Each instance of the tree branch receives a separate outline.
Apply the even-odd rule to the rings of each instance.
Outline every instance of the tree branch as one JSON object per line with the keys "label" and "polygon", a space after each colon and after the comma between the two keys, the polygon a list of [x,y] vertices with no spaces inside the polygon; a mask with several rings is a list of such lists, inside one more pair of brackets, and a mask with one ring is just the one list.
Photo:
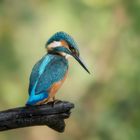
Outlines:
{"label": "tree branch", "polygon": [[0,112],[0,131],[3,131],[18,128],[33,126],[42,125],[46,125],[51,128],[59,132],[64,132],[65,126],[65,124],[64,119],[65,119],[69,118],[71,109],[74,108],[74,104],[64,101],[60,101],[54,104],[52,102],[47,104],[42,105],[30,106],[24,107],[20,107],[3,111]]}

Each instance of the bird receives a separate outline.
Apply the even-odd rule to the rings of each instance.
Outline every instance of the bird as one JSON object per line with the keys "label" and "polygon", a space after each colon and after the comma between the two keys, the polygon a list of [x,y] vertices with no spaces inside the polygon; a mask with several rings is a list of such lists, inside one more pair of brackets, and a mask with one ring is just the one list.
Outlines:
{"label": "bird", "polygon": [[61,87],[67,76],[69,66],[68,65],[68,57],[72,57],[79,62],[82,67],[90,74],[89,70],[80,57],[79,49],[77,44],[73,38],[67,33],[62,31],[59,31],[54,34],[50,37],[45,45],[46,53],[33,67],[32,70],[29,80],[29,85],[28,92],[29,96],[27,101],[26,104],[28,106],[45,104],[51,101],[55,101],[55,96],[60,87]]}

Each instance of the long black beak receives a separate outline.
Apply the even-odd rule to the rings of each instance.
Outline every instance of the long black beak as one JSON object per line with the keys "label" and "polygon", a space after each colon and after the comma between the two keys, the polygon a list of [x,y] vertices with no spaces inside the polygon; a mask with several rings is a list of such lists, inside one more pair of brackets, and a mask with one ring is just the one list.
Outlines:
{"label": "long black beak", "polygon": [[51,52],[53,53],[54,51],[54,53],[59,52],[64,52],[74,57],[86,71],[90,74],[89,69],[88,71],[87,67],[79,56],[77,56],[70,51],[66,48],[62,46],[54,48]]}
{"label": "long black beak", "polygon": [[73,54],[71,54],[80,64],[90,75],[89,69],[88,71],[87,67],[88,66],[86,66],[81,58]]}

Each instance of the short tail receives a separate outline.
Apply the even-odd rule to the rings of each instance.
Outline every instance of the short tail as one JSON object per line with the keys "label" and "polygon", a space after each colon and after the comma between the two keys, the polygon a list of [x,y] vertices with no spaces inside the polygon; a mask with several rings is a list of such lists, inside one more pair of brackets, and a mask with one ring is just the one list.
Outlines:
{"label": "short tail", "polygon": [[29,97],[29,98],[26,104],[26,106],[32,106],[37,104],[37,103],[42,101],[48,98],[48,94],[46,93],[41,93],[36,95],[30,96]]}

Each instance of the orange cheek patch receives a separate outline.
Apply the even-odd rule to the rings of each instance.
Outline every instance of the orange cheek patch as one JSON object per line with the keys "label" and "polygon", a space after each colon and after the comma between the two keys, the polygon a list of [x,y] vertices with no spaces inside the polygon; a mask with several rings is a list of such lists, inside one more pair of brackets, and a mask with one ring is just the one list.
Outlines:
{"label": "orange cheek patch", "polygon": [[63,46],[69,49],[69,47],[66,41],[62,40],[60,41],[62,45]]}

